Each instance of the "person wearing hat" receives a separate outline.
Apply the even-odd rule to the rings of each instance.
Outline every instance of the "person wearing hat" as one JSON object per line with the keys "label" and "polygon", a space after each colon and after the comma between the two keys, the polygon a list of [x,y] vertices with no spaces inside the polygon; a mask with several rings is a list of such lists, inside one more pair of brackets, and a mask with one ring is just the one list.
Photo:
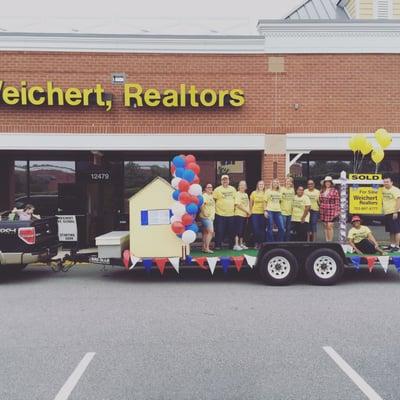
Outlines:
{"label": "person wearing hat", "polygon": [[386,254],[379,246],[371,231],[368,227],[361,224],[361,220],[359,216],[353,216],[351,221],[352,227],[348,233],[348,237],[349,243],[357,254],[361,255],[368,254],[374,254],[378,252],[382,255]]}
{"label": "person wearing hat", "polygon": [[320,220],[324,223],[324,228],[325,238],[327,242],[333,241],[334,235],[334,222],[339,219],[340,211],[340,205],[339,194],[333,184],[333,180],[331,176],[326,176],[323,180],[319,198],[319,206]]}
{"label": "person wearing hat", "polygon": [[235,200],[236,190],[233,186],[229,185],[229,175],[221,175],[221,185],[214,189],[213,194],[215,202],[215,250],[220,249],[223,241],[226,236],[228,236],[229,242],[229,247],[232,248],[234,243],[235,229],[234,217],[235,213]]}

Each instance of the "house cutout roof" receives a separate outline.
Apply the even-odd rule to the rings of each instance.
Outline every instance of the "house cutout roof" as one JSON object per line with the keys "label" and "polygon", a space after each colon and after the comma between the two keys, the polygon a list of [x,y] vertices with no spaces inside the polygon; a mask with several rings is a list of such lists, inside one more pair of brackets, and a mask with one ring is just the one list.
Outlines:
{"label": "house cutout roof", "polygon": [[344,21],[350,19],[348,15],[344,9],[341,5],[342,2],[337,0],[307,0],[297,7],[290,13],[286,16],[285,20],[335,20]]}
{"label": "house cutout roof", "polygon": [[170,190],[173,189],[169,182],[167,181],[163,178],[158,176],[158,177],[155,178],[147,184],[137,192],[129,198],[129,201],[133,199],[140,194],[151,185],[155,183],[157,181],[159,181],[165,184]]}

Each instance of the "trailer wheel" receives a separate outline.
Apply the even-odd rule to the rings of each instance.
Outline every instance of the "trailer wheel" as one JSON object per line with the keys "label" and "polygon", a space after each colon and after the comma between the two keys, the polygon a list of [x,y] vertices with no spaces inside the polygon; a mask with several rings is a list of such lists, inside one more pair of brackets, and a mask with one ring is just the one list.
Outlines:
{"label": "trailer wheel", "polygon": [[336,284],[343,274],[344,270],[344,264],[342,259],[338,253],[330,249],[322,248],[314,251],[308,256],[305,262],[305,270],[308,278],[313,284],[320,285],[332,285]]}
{"label": "trailer wheel", "polygon": [[275,249],[265,253],[261,259],[259,265],[259,272],[263,281],[266,283],[278,286],[289,285],[297,277],[299,269],[297,261],[293,254],[289,251],[284,249]]}

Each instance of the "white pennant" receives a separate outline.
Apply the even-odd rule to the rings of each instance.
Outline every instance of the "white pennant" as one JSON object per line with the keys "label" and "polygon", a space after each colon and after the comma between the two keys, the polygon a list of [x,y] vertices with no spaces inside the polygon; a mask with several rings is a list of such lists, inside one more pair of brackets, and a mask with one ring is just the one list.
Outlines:
{"label": "white pennant", "polygon": [[250,268],[253,268],[256,262],[257,257],[251,256],[244,254],[244,256],[246,260],[246,261]]}
{"label": "white pennant", "polygon": [[179,267],[180,259],[177,257],[173,258],[169,258],[169,261],[178,274],[179,274]]}
{"label": "white pennant", "polygon": [[216,267],[216,265],[219,260],[219,258],[217,257],[207,257],[207,262],[212,275],[213,275]]}
{"label": "white pennant", "polygon": [[386,274],[388,270],[389,260],[389,256],[378,256],[378,259],[383,268],[385,272]]}
{"label": "white pennant", "polygon": [[132,270],[139,261],[141,261],[141,259],[137,257],[136,257],[133,255],[131,255],[131,260],[132,264],[129,269],[130,270]]}

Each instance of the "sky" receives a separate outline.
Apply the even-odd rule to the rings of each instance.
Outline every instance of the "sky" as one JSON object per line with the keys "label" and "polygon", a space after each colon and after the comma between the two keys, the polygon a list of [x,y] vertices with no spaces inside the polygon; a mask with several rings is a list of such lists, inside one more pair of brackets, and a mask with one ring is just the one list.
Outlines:
{"label": "sky", "polygon": [[2,17],[32,17],[95,18],[122,17],[141,18],[246,18],[253,20],[273,18],[281,18],[295,7],[303,2],[302,0],[203,0],[199,1],[189,0],[115,0],[108,1],[104,0],[20,0],[8,1],[4,0],[1,9]]}

